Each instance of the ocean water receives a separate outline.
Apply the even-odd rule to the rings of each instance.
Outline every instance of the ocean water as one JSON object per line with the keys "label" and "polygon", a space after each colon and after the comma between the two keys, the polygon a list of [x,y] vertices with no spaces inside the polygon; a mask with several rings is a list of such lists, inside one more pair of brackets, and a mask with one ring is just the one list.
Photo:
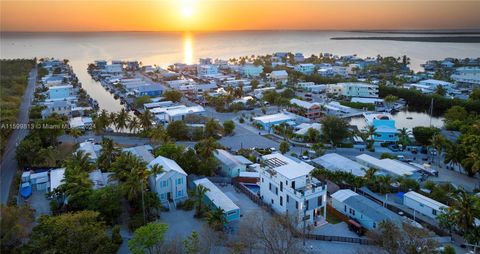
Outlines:
{"label": "ocean water", "polygon": [[[226,59],[248,55],[269,54],[280,51],[302,52],[305,56],[327,52],[339,55],[345,55],[356,54],[361,57],[382,55],[387,56],[397,56],[408,55],[411,59],[411,68],[415,70],[421,70],[420,64],[431,59],[442,59],[446,57],[480,57],[480,43],[442,43],[420,42],[380,41],[352,40],[330,40],[331,37],[354,36],[398,36],[400,35],[344,32],[305,31],[246,31],[242,32],[194,32],[115,32],[93,33],[2,33],[0,39],[0,58],[14,58],[53,57],[63,59],[69,59],[71,64],[84,87],[91,96],[98,101],[101,108],[110,111],[119,111],[123,106],[98,83],[91,79],[86,70],[88,64],[98,59],[113,60],[137,60],[145,64],[154,64],[164,67],[177,62],[194,63],[201,57],[206,57]],[[408,36],[423,36],[420,34]]]}

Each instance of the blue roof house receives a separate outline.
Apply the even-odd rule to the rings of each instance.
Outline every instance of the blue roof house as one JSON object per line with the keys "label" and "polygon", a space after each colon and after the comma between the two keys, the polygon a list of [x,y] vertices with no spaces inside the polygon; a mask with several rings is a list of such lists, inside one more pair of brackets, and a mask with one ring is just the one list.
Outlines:
{"label": "blue roof house", "polygon": [[163,88],[161,85],[157,84],[153,84],[151,85],[141,86],[135,89],[135,93],[139,96],[148,96],[153,97],[160,96],[163,92]]}
{"label": "blue roof house", "polygon": [[62,86],[54,86],[49,88],[47,92],[48,99],[61,99],[73,96],[74,93],[72,85],[64,85]]}
{"label": "blue roof house", "polygon": [[395,122],[391,116],[387,114],[364,114],[369,125],[372,125],[376,130],[373,139],[376,142],[396,142],[399,140],[398,135],[398,130],[396,129]]}

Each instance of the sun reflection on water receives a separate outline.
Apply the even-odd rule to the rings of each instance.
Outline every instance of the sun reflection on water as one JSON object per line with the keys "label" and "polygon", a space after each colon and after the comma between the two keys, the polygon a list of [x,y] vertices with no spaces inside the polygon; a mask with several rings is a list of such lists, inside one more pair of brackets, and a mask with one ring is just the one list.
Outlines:
{"label": "sun reflection on water", "polygon": [[194,59],[193,53],[194,55],[193,48],[193,37],[191,33],[189,32],[185,32],[183,36],[183,43],[184,63],[189,64],[193,64],[193,57]]}

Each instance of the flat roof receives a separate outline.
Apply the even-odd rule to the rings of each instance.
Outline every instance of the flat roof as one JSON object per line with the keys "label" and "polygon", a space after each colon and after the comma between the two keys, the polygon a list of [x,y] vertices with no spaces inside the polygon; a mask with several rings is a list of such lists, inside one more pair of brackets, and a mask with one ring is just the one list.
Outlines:
{"label": "flat roof", "polygon": [[338,200],[339,202],[343,202],[348,198],[359,194],[356,193],[349,189],[341,189],[332,194],[331,195],[332,198]]}
{"label": "flat roof", "polygon": [[367,168],[359,163],[349,159],[336,153],[329,153],[314,159],[312,161],[328,170],[333,171],[338,171],[347,172],[357,176],[363,177]]}
{"label": "flat roof", "polygon": [[440,208],[444,207],[448,207],[448,206],[439,202],[435,200],[425,196],[413,191],[410,191],[406,193],[405,192],[404,197],[407,197],[419,203],[423,204],[436,210],[440,210]]}
{"label": "flat roof", "polygon": [[273,114],[256,117],[253,118],[254,120],[263,122],[264,123],[269,123],[283,121],[288,121],[296,119],[292,116],[285,113],[276,113],[278,114]]}
{"label": "flat roof", "polygon": [[263,164],[267,167],[273,170],[282,175],[288,179],[293,179],[301,177],[306,176],[315,168],[307,163],[301,161],[297,161],[290,158],[279,153],[273,153],[271,154],[262,156]]}
{"label": "flat roof", "polygon": [[362,162],[363,162],[375,168],[386,171],[399,176],[409,176],[413,175],[413,173],[417,172],[419,169],[409,165],[396,160],[388,159],[378,159],[369,155],[365,154],[361,154],[363,155],[356,156],[356,160]]}
{"label": "flat roof", "polygon": [[211,181],[206,178],[202,178],[194,181],[195,185],[201,185],[209,189],[205,194],[214,205],[219,208],[223,209],[225,213],[227,213],[234,210],[239,210],[239,207],[214,184]]}
{"label": "flat roof", "polygon": [[50,190],[52,191],[59,187],[59,186],[63,184],[62,182],[63,178],[64,180],[65,168],[60,168],[56,169],[52,169],[50,172]]}

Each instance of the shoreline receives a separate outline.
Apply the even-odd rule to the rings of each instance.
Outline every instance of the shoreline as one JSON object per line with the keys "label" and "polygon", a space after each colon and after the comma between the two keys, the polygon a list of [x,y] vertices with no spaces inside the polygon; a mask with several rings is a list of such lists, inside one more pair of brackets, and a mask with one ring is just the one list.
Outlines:
{"label": "shoreline", "polygon": [[395,41],[416,42],[427,42],[450,43],[480,43],[480,36],[453,36],[435,37],[430,37],[333,37],[329,40],[386,40]]}

